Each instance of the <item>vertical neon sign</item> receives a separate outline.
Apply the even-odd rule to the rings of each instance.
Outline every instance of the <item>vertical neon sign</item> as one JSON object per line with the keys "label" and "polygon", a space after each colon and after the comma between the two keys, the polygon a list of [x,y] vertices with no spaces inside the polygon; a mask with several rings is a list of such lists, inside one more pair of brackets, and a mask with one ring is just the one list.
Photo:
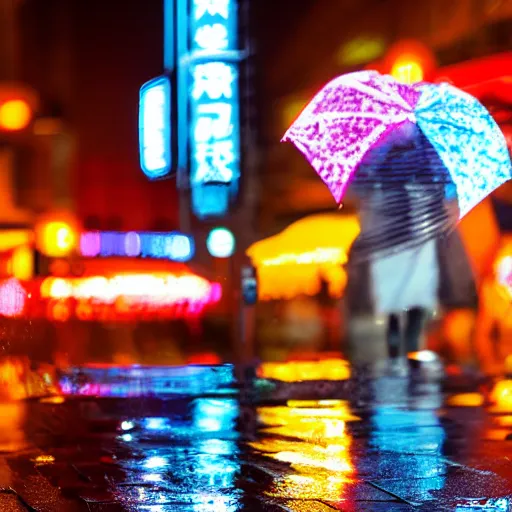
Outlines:
{"label": "vertical neon sign", "polygon": [[163,76],[146,83],[140,90],[139,111],[139,137],[140,165],[147,178],[154,179],[162,178],[171,172],[172,166],[171,143],[171,86],[168,77]]}
{"label": "vertical neon sign", "polygon": [[215,202],[201,194],[196,194],[196,198],[202,196],[205,200],[194,201],[193,207],[197,216],[222,215],[226,213],[230,185],[237,182],[240,175],[240,139],[238,42],[237,37],[237,0],[191,0],[191,7],[189,17],[189,45],[191,53],[189,101],[190,111],[190,180],[193,191],[199,189],[206,185],[217,186],[211,190],[224,197]]}

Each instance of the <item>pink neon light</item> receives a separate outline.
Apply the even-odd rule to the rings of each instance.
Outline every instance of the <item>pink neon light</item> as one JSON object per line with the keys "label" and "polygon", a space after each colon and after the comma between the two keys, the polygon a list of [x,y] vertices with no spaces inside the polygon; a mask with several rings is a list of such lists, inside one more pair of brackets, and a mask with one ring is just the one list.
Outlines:
{"label": "pink neon light", "polygon": [[337,202],[340,202],[354,172],[368,150],[383,136],[396,125],[408,120],[415,122],[414,110],[421,93],[414,88],[396,81],[391,76],[382,75],[375,71],[361,71],[340,76],[327,84],[311,101],[284,135],[283,141],[291,141],[296,145],[329,188]]}
{"label": "pink neon light", "polygon": [[126,234],[124,241],[124,246],[125,252],[127,257],[135,257],[139,255],[141,251],[141,242],[139,234],[135,232],[130,232]]}
{"label": "pink neon light", "polygon": [[90,232],[81,235],[80,240],[80,246],[81,254],[86,257],[95,257],[100,254],[101,246],[101,238],[100,233]]}
{"label": "pink neon light", "polygon": [[5,282],[0,285],[0,315],[8,317],[14,317],[19,316],[23,313],[25,306],[27,297],[27,293],[18,280],[13,278]]}

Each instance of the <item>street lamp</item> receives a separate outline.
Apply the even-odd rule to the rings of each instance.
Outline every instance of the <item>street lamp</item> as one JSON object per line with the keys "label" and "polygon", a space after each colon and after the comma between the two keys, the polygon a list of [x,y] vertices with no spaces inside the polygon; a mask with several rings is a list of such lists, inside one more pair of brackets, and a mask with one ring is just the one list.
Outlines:
{"label": "street lamp", "polygon": [[0,82],[0,131],[5,133],[22,131],[28,127],[32,121],[38,100],[36,93],[29,88],[21,84],[5,82]]}
{"label": "street lamp", "polygon": [[436,67],[435,57],[430,49],[420,42],[415,40],[404,40],[396,43],[389,49],[383,63],[385,68],[384,72],[390,73],[395,79],[401,82],[410,84],[420,82],[429,76]]}

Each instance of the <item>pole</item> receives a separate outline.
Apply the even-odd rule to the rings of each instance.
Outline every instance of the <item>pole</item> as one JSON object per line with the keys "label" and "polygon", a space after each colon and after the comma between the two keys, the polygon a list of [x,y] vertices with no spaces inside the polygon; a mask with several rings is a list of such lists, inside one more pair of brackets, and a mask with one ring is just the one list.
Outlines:
{"label": "pole", "polygon": [[188,54],[188,0],[176,0],[176,15],[175,19],[176,23],[176,90],[177,105],[176,107],[177,119],[176,135],[177,139],[177,183],[179,195],[179,215],[180,229],[188,234],[191,230],[191,213],[189,193],[188,156],[188,142],[189,138],[188,127],[188,64],[186,58]]}
{"label": "pole", "polygon": [[187,95],[187,65],[184,58],[188,51],[187,31],[188,0],[164,0],[164,69],[171,78],[173,85],[172,95],[171,122],[173,129],[171,145],[176,167],[176,174],[179,204],[178,214],[180,230],[189,233],[191,229],[190,207],[188,193],[188,126]]}
{"label": "pole", "polygon": [[255,227],[259,195],[259,184],[257,173],[259,164],[256,137],[254,126],[255,116],[253,66],[251,61],[254,52],[248,28],[249,24],[249,8],[250,2],[246,0],[240,0],[239,7],[240,21],[243,27],[245,58],[240,68],[243,75],[242,85],[243,131],[243,172],[241,192],[241,206],[236,218],[237,224],[237,242],[238,248],[233,266],[235,303],[235,327],[237,350],[240,362],[247,364],[254,362],[255,352],[255,305],[246,302],[242,288],[243,273],[252,266],[246,254],[246,250],[256,240],[256,231]]}

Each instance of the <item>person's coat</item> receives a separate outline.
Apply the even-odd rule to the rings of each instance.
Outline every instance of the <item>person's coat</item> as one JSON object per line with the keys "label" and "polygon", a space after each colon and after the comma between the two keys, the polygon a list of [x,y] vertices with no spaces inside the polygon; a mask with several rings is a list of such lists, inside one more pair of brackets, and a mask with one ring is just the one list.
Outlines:
{"label": "person's coat", "polygon": [[[437,239],[436,248],[439,273],[439,281],[438,296],[439,304],[443,309],[476,308],[478,301],[477,291],[472,268],[458,230],[455,230]],[[346,269],[348,276],[345,298],[349,316],[375,314],[374,308],[373,291],[370,273],[370,261],[351,258],[350,253]]]}

